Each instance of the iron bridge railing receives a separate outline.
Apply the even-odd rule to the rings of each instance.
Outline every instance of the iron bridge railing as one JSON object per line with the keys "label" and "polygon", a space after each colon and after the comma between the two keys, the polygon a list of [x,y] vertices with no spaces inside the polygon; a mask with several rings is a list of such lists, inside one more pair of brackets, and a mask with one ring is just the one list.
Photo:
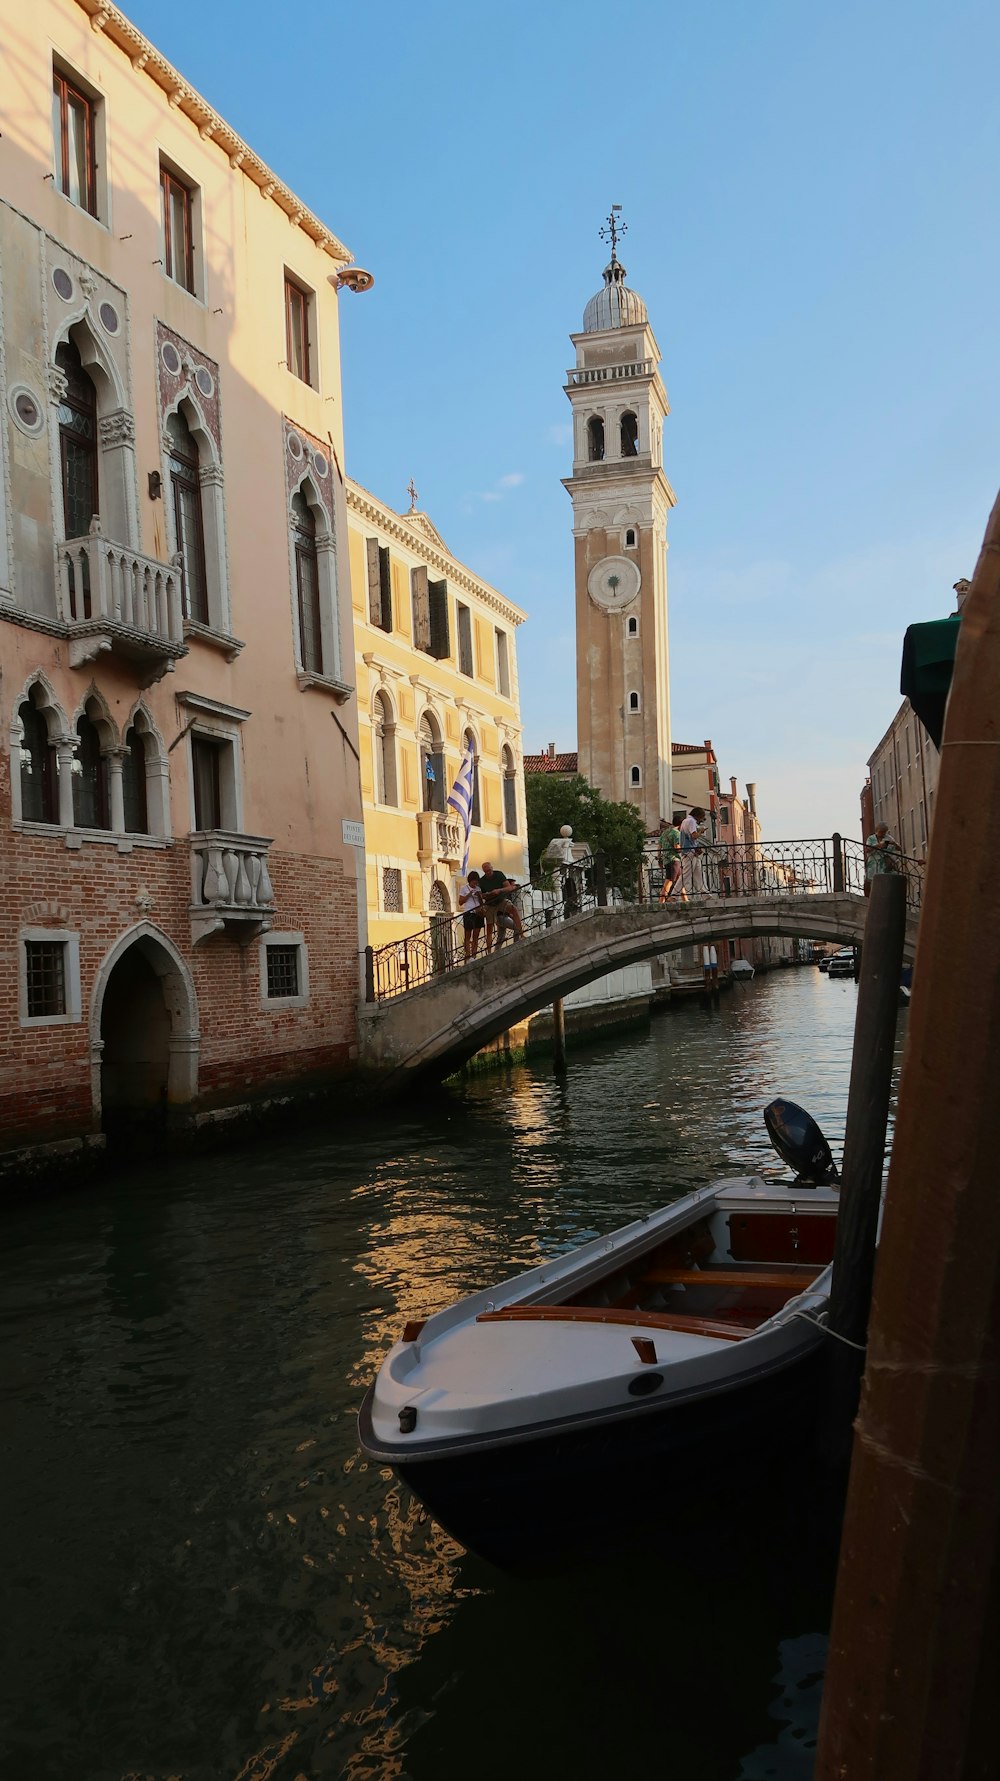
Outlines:
{"label": "iron bridge railing", "polygon": [[[736,897],[758,899],[838,892],[864,893],[867,865],[864,845],[836,834],[828,838],[747,844],[707,843],[695,854],[682,857],[682,882],[691,903]],[[557,924],[589,913],[597,908],[659,901],[665,881],[654,840],[649,843],[637,874],[624,875],[600,854],[553,868],[545,877],[520,885],[512,895],[520,914],[523,944]],[[463,916],[441,913],[425,929],[365,952],[366,1001],[377,1002],[397,997],[467,963]],[[915,912],[920,906],[924,863],[896,853],[892,866],[906,878],[908,910]],[[475,957],[484,957],[489,936],[493,952],[516,942],[511,923],[498,918],[491,934],[485,926],[479,932]],[[681,900],[679,883],[671,899]]]}

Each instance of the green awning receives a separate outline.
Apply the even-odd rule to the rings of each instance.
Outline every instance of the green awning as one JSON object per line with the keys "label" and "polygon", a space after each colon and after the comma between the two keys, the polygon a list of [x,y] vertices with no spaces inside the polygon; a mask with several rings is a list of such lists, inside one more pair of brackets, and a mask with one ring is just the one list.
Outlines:
{"label": "green awning", "polygon": [[946,619],[910,625],[904,634],[900,687],[937,747],[941,746],[945,709],[951,681],[961,615],[955,614]]}

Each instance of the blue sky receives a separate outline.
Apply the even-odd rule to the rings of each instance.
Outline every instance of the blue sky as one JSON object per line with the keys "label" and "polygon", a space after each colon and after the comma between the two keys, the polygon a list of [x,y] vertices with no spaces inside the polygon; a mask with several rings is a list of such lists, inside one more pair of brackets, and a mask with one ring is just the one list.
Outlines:
{"label": "blue sky", "polygon": [[758,781],[760,810],[771,837],[855,830],[864,765],[897,707],[900,642],[905,623],[949,611],[954,580],[971,573],[999,481],[1000,119],[993,83],[1000,53],[1000,9],[990,0],[838,0],[686,0],[686,4],[566,0],[321,6],[293,25],[259,0],[175,0],[169,9],[143,0],[130,15],[377,276],[373,293],[341,302],[348,471],[400,508],[410,476],[451,550],[529,611],[518,640],[526,750],[575,744],[574,638],[567,401],[562,392],[569,342],[606,259],[596,233],[611,201],[622,203],[629,227],[621,256],[649,308],[673,411],[664,432],[664,463],[678,498],[669,529],[672,723],[676,740],[714,739],[723,774]]}

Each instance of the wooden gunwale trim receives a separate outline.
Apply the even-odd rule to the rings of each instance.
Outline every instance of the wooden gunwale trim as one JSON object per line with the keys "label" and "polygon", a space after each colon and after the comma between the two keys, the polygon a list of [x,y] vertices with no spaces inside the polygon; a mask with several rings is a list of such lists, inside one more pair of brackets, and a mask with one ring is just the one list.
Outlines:
{"label": "wooden gunwale trim", "polygon": [[761,1288],[787,1291],[789,1296],[812,1285],[823,1270],[817,1267],[783,1272],[764,1269],[748,1270],[720,1268],[696,1269],[653,1269],[640,1276],[643,1284],[664,1284],[701,1287],[705,1286],[725,1288]]}
{"label": "wooden gunwale trim", "polygon": [[741,1340],[755,1332],[751,1329],[713,1319],[681,1314],[621,1310],[610,1307],[591,1307],[571,1305],[517,1305],[478,1314],[476,1323],[506,1321],[537,1321],[612,1324],[625,1327],[659,1329],[706,1336],[714,1339]]}

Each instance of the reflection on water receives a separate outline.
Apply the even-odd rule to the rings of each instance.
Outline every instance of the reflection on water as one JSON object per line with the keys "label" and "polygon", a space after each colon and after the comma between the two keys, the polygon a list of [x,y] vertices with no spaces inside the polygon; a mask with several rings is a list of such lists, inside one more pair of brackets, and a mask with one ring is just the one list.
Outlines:
{"label": "reflection on water", "polygon": [[354,1417],[365,1387],[402,1323],[735,1168],[776,1168],[759,1114],[776,1092],[809,1106],[840,1155],[856,989],[808,969],[739,986],[714,1013],[678,1009],[642,1035],[575,1053],[564,1084],[540,1067],[472,1080],[380,1121],[268,1142],[229,1156],[160,1164],[73,1196],[7,1214],[0,1274],[8,1360],[4,1373],[7,1622],[0,1769],[13,1777],[227,1781],[408,1777],[415,1781],[640,1771],[672,1781],[806,1776],[833,1553],[812,1483],[761,1501],[755,1455],[736,1452],[716,1504],[650,1551],[554,1580],[513,1582],[460,1552],[356,1446]]}

